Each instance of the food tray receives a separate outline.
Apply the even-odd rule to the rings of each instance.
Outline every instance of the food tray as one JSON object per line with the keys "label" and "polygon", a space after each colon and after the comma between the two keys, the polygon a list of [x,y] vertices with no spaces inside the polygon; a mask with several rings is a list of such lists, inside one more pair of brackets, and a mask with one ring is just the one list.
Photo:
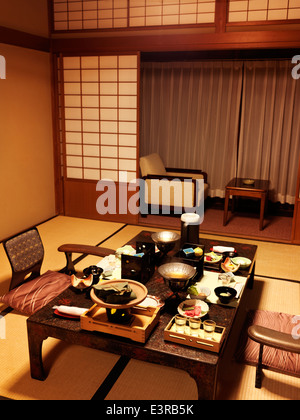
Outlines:
{"label": "food tray", "polygon": [[109,322],[107,316],[106,309],[95,304],[86,312],[80,317],[81,324],[81,328],[85,330],[102,332],[128,338],[134,341],[145,343],[153,329],[159,321],[160,313],[160,307],[134,307],[131,309],[132,319],[129,324],[118,324],[113,322]]}
{"label": "food tray", "polygon": [[167,326],[164,331],[164,340],[171,341],[176,343],[211,351],[217,353],[220,351],[224,337],[224,333],[226,328],[221,326],[217,326],[214,335],[214,340],[209,340],[204,338],[204,333],[202,324],[201,323],[200,336],[196,337],[189,335],[188,318],[187,320],[187,324],[185,329],[185,333],[178,333],[175,328],[175,318],[174,316]]}

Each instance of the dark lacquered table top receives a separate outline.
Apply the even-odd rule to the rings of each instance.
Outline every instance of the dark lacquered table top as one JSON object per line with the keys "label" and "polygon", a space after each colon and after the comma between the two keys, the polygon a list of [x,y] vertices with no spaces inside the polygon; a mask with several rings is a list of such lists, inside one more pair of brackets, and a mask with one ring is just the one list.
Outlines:
{"label": "dark lacquered table top", "polygon": [[[171,342],[165,341],[163,337],[164,330],[171,319],[176,313],[176,307],[166,301],[172,293],[162,278],[156,270],[154,274],[146,284],[149,294],[157,296],[166,303],[162,310],[159,322],[151,334],[146,343],[139,343],[124,338],[102,333],[86,331],[82,330],[79,321],[66,319],[54,316],[53,305],[66,305],[90,308],[93,304],[88,295],[84,293],[77,293],[71,288],[69,288],[42,309],[28,318],[28,322],[40,325],[51,331],[57,331],[57,337],[63,339],[64,334],[72,333],[73,338],[74,334],[78,334],[78,342],[80,343],[80,336],[93,335],[93,339],[98,340],[102,347],[113,352],[121,352],[126,355],[134,357],[135,352],[143,351],[147,354],[160,354],[161,357],[180,356],[195,361],[201,361],[208,364],[217,364],[223,348],[219,354],[181,345]],[[206,317],[216,320],[217,325],[226,327],[224,342],[227,340],[237,309],[236,308],[215,304],[210,304],[210,309]],[[200,236],[200,243],[205,246],[205,252],[209,252],[213,245],[234,246],[238,255],[251,259],[254,264],[257,247],[253,245],[205,239]],[[151,232],[143,231],[127,243],[134,244],[138,241],[151,242]],[[249,268],[236,273],[241,276],[247,277],[252,269],[253,265]],[[171,254],[176,252],[176,247]]]}
{"label": "dark lacquered table top", "polygon": [[247,189],[251,190],[255,190],[268,191],[270,182],[269,180],[259,179],[255,179],[253,178],[254,183],[249,184],[244,182],[249,178],[234,178],[230,180],[226,186],[228,188]]}

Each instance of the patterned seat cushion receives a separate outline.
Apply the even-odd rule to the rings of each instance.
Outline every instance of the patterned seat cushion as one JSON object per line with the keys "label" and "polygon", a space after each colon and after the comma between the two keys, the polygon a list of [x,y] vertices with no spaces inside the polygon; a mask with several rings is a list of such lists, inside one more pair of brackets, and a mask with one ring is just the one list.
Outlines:
{"label": "patterned seat cushion", "polygon": [[34,279],[24,283],[17,287],[11,290],[3,296],[0,296],[0,302],[4,303],[8,306],[13,308],[26,315],[30,315],[36,312],[61,293],[71,285],[71,277],[65,274],[52,271],[49,270],[44,274]]}

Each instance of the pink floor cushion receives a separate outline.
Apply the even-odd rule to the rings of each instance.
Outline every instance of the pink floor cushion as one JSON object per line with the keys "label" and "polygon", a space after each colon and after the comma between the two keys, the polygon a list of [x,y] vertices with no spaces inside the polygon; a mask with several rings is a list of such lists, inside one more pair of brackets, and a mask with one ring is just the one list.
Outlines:
{"label": "pink floor cushion", "polygon": [[[259,344],[248,338],[247,332],[249,325],[257,325],[261,326],[292,335],[295,340],[298,340],[300,346],[300,317],[283,313],[258,310],[252,310],[247,313],[247,315],[235,354],[235,359],[240,362],[252,365],[256,365],[258,360],[259,352]],[[264,368],[268,368],[275,371],[300,377],[300,354],[293,353],[284,351],[266,346],[264,347],[262,363]]]}
{"label": "pink floor cushion", "polygon": [[26,315],[30,315],[36,312],[61,293],[71,285],[70,276],[65,274],[52,271],[49,270],[44,274],[34,279],[24,283],[0,297],[0,301]]}

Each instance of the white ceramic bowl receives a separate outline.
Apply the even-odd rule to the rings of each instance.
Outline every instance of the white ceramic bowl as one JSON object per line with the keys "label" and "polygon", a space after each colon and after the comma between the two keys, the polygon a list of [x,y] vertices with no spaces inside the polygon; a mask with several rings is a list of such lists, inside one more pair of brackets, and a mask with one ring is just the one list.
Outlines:
{"label": "white ceramic bowl", "polygon": [[207,287],[198,287],[198,295],[194,295],[190,294],[190,298],[193,299],[204,300],[211,294],[211,290]]}
{"label": "white ceramic bowl", "polygon": [[240,265],[240,268],[246,268],[250,266],[252,262],[250,259],[243,257],[235,257],[231,259],[234,264]]}

